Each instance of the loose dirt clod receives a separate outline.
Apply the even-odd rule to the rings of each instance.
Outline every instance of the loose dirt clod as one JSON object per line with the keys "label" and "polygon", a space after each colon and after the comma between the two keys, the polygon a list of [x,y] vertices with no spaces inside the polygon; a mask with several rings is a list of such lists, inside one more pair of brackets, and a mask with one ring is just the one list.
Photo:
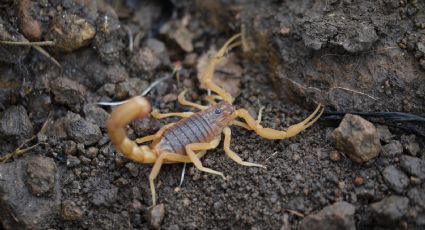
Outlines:
{"label": "loose dirt clod", "polygon": [[40,11],[40,9],[37,2],[35,1],[36,2],[29,0],[20,0],[17,7],[18,9],[18,13],[19,25],[22,32],[25,37],[31,41],[39,41],[41,38],[42,34],[42,30],[40,22],[37,18],[33,17],[39,15]]}
{"label": "loose dirt clod", "polygon": [[334,130],[331,137],[335,143],[337,149],[345,153],[354,161],[358,163],[363,163],[368,161],[377,156],[381,150],[381,146],[378,135],[377,131],[374,125],[368,121],[356,115],[346,114],[338,128]]}
{"label": "loose dirt clod", "polygon": [[165,208],[164,204],[159,204],[153,207],[148,211],[147,218],[151,227],[155,229],[160,229],[161,227],[161,222],[163,221],[165,214]]}
{"label": "loose dirt clod", "polygon": [[82,219],[83,215],[83,211],[75,204],[75,202],[68,200],[64,200],[66,201],[62,202],[62,217],[64,220],[71,221],[76,221]]}
{"label": "loose dirt clod", "polygon": [[85,145],[91,145],[95,143],[101,139],[102,134],[98,126],[82,118],[77,114],[70,112],[68,112],[66,116],[64,121],[64,125],[66,132],[71,139],[78,143],[82,143]]}
{"label": "loose dirt clod", "polygon": [[54,99],[57,103],[62,104],[68,106],[71,110],[75,112],[79,112],[85,99],[84,100],[84,96],[86,92],[86,88],[82,85],[77,82],[65,77],[59,77],[51,82],[51,88],[54,95]]}
{"label": "loose dirt clod", "polygon": [[299,225],[300,229],[306,230],[311,229],[320,229],[327,230],[331,229],[335,230],[339,229],[350,230],[356,230],[354,219],[355,208],[352,204],[342,201],[344,202],[338,202],[326,207],[320,211],[316,214],[310,215],[303,219]]}
{"label": "loose dirt clod", "polygon": [[73,14],[64,13],[64,14],[56,16],[52,21],[49,30],[46,35],[46,40],[51,40],[55,42],[54,50],[64,52],[70,52],[74,50],[78,49],[89,44],[94,37],[96,33],[95,27],[86,21],[85,19]]}
{"label": "loose dirt clod", "polygon": [[370,205],[370,210],[376,222],[382,225],[386,226],[390,226],[397,223],[401,219],[406,215],[408,211],[409,199],[405,197],[397,196],[392,196],[385,198],[378,202],[374,203]]}
{"label": "loose dirt clod", "polygon": [[386,167],[382,173],[384,179],[388,186],[392,189],[398,193],[402,193],[407,187],[409,184],[409,179],[403,172],[392,165],[391,165],[387,167]]}
{"label": "loose dirt clod", "polygon": [[23,106],[19,105],[20,106],[14,106],[10,107],[2,113],[0,115],[0,136],[14,137],[19,138],[32,136],[33,132],[33,126],[29,118],[26,110]]}
{"label": "loose dirt clod", "polygon": [[57,167],[55,163],[52,158],[48,158],[39,156],[31,159],[27,164],[27,184],[29,189],[33,195],[37,196],[48,195],[53,189],[56,183]]}

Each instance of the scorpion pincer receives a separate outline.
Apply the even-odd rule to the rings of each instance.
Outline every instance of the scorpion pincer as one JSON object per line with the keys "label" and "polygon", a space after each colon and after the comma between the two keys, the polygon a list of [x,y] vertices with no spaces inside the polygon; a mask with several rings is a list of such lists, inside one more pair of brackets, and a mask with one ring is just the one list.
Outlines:
{"label": "scorpion pincer", "polygon": [[[260,126],[260,120],[256,120],[244,109],[236,109],[232,104],[234,100],[230,95],[212,81],[215,65],[218,64],[228,50],[240,44],[240,42],[234,42],[242,35],[238,34],[229,39],[210,61],[203,75],[201,87],[218,94],[208,98],[212,105],[206,106],[187,101],[184,96],[185,90],[178,97],[179,103],[199,109],[200,111],[196,113],[191,112],[171,113],[162,114],[155,110],[151,112],[151,105],[144,97],[135,97],[113,110],[107,123],[108,133],[112,142],[118,151],[131,160],[144,164],[153,164],[149,179],[153,205],[156,205],[156,195],[154,181],[163,164],[184,163],[193,163],[198,170],[220,176],[225,179],[223,173],[203,166],[200,159],[208,150],[216,148],[221,140],[221,134],[224,133],[224,150],[226,155],[237,163],[245,166],[264,167],[264,165],[243,161],[235,152],[230,149],[231,131],[229,126],[236,125],[255,132],[260,136],[267,139],[284,139],[292,137],[311,126],[321,115],[323,111],[323,106],[319,104],[315,111],[303,121],[290,127],[285,131],[271,129]],[[126,126],[131,122],[145,117],[150,114],[157,119],[175,116],[183,117],[178,122],[165,125],[155,134],[132,140],[127,137]],[[138,145],[149,141],[151,145]],[[217,99],[222,101],[216,103]]]}

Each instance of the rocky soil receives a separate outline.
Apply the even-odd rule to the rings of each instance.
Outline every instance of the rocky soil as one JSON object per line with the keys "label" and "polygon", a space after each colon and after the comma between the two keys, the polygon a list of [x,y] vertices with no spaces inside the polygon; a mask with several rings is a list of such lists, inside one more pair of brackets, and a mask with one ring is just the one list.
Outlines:
{"label": "rocky soil", "polygon": [[[350,1],[343,0],[261,1],[240,0],[204,1],[145,1],[47,0],[41,1],[22,0],[0,2],[0,210],[0,229],[302,229],[425,229],[425,122],[419,118],[425,117],[425,6],[423,1],[408,0]],[[254,117],[263,106],[262,126],[283,129],[302,120],[310,114],[318,101],[326,106],[326,112],[402,112],[418,115],[417,120],[374,120],[367,116],[347,114],[335,123],[320,121],[304,132],[288,140],[269,141],[261,138],[254,133],[237,127],[232,127],[232,149],[245,160],[266,165],[267,169],[241,167],[226,157],[221,144],[202,159],[203,165],[223,172],[227,179],[200,172],[190,164],[186,165],[183,184],[179,187],[183,168],[180,164],[164,166],[156,181],[159,205],[152,207],[148,179],[151,167],[126,160],[110,143],[105,124],[112,106],[101,106],[96,103],[124,100],[142,93],[157,79],[163,79],[145,95],[155,108],[163,112],[195,110],[178,104],[177,95],[184,89],[188,89],[187,98],[200,104],[207,92],[199,88],[199,77],[214,50],[239,31],[243,34],[241,46],[230,51],[217,69],[215,81],[237,97],[235,104],[238,108],[246,108]],[[147,118],[133,123],[128,128],[129,137],[134,138],[151,134],[177,118],[158,120]],[[13,41],[21,44],[7,44],[3,41]]]}

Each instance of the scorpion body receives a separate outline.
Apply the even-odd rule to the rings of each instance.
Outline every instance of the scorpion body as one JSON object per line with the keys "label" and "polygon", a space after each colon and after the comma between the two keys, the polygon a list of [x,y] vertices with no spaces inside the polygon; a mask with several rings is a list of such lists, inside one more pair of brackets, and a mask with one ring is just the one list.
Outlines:
{"label": "scorpion body", "polygon": [[232,115],[235,111],[235,108],[230,104],[226,102],[221,102],[214,105],[203,111],[198,112],[187,118],[184,118],[171,127],[164,131],[163,136],[157,143],[154,142],[151,147],[153,149],[158,153],[163,152],[172,152],[177,154],[186,155],[185,147],[190,144],[195,143],[207,143],[219,138],[224,128],[228,126],[233,119]]}
{"label": "scorpion body", "polygon": [[[189,112],[161,114],[157,111],[151,111],[150,103],[143,97],[135,97],[113,110],[107,123],[108,133],[117,150],[133,161],[144,164],[154,164],[149,179],[153,205],[156,205],[156,195],[154,181],[163,164],[182,163],[193,163],[198,170],[220,176],[225,179],[223,173],[203,166],[200,160],[207,150],[216,148],[221,140],[221,134],[224,134],[224,141],[223,145],[225,154],[232,160],[241,165],[266,168],[264,165],[243,161],[235,152],[230,149],[231,133],[230,125],[236,125],[255,132],[260,136],[267,139],[286,139],[294,136],[311,126],[321,115],[324,109],[320,104],[313,113],[300,123],[291,126],[284,130],[277,130],[263,127],[260,123],[260,118],[256,120],[244,109],[237,109],[232,105],[234,98],[212,81],[215,67],[225,55],[228,50],[239,45],[236,41],[242,34],[238,34],[229,39],[217,53],[211,58],[201,80],[201,88],[207,89],[217,94],[209,97],[210,106],[206,106],[187,101],[184,97],[185,90],[177,97],[180,104],[200,109],[197,113]],[[146,117],[150,114],[157,119],[175,116],[183,117],[180,121],[163,126],[157,133],[134,140],[127,138],[126,127],[130,122]],[[138,145],[149,141],[151,145]],[[217,103],[217,99],[222,101]]]}

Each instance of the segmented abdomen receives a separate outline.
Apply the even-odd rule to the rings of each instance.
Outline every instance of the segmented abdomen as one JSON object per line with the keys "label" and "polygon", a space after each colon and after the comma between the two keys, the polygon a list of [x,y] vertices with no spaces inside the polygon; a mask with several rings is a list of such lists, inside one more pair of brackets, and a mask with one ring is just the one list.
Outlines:
{"label": "segmented abdomen", "polygon": [[190,117],[182,119],[173,126],[164,132],[164,134],[161,140],[157,146],[157,150],[162,151],[167,151],[179,154],[185,154],[185,146],[192,143],[203,143],[212,141],[216,137],[220,134],[221,130],[217,127],[208,123],[200,114],[196,113]]}

